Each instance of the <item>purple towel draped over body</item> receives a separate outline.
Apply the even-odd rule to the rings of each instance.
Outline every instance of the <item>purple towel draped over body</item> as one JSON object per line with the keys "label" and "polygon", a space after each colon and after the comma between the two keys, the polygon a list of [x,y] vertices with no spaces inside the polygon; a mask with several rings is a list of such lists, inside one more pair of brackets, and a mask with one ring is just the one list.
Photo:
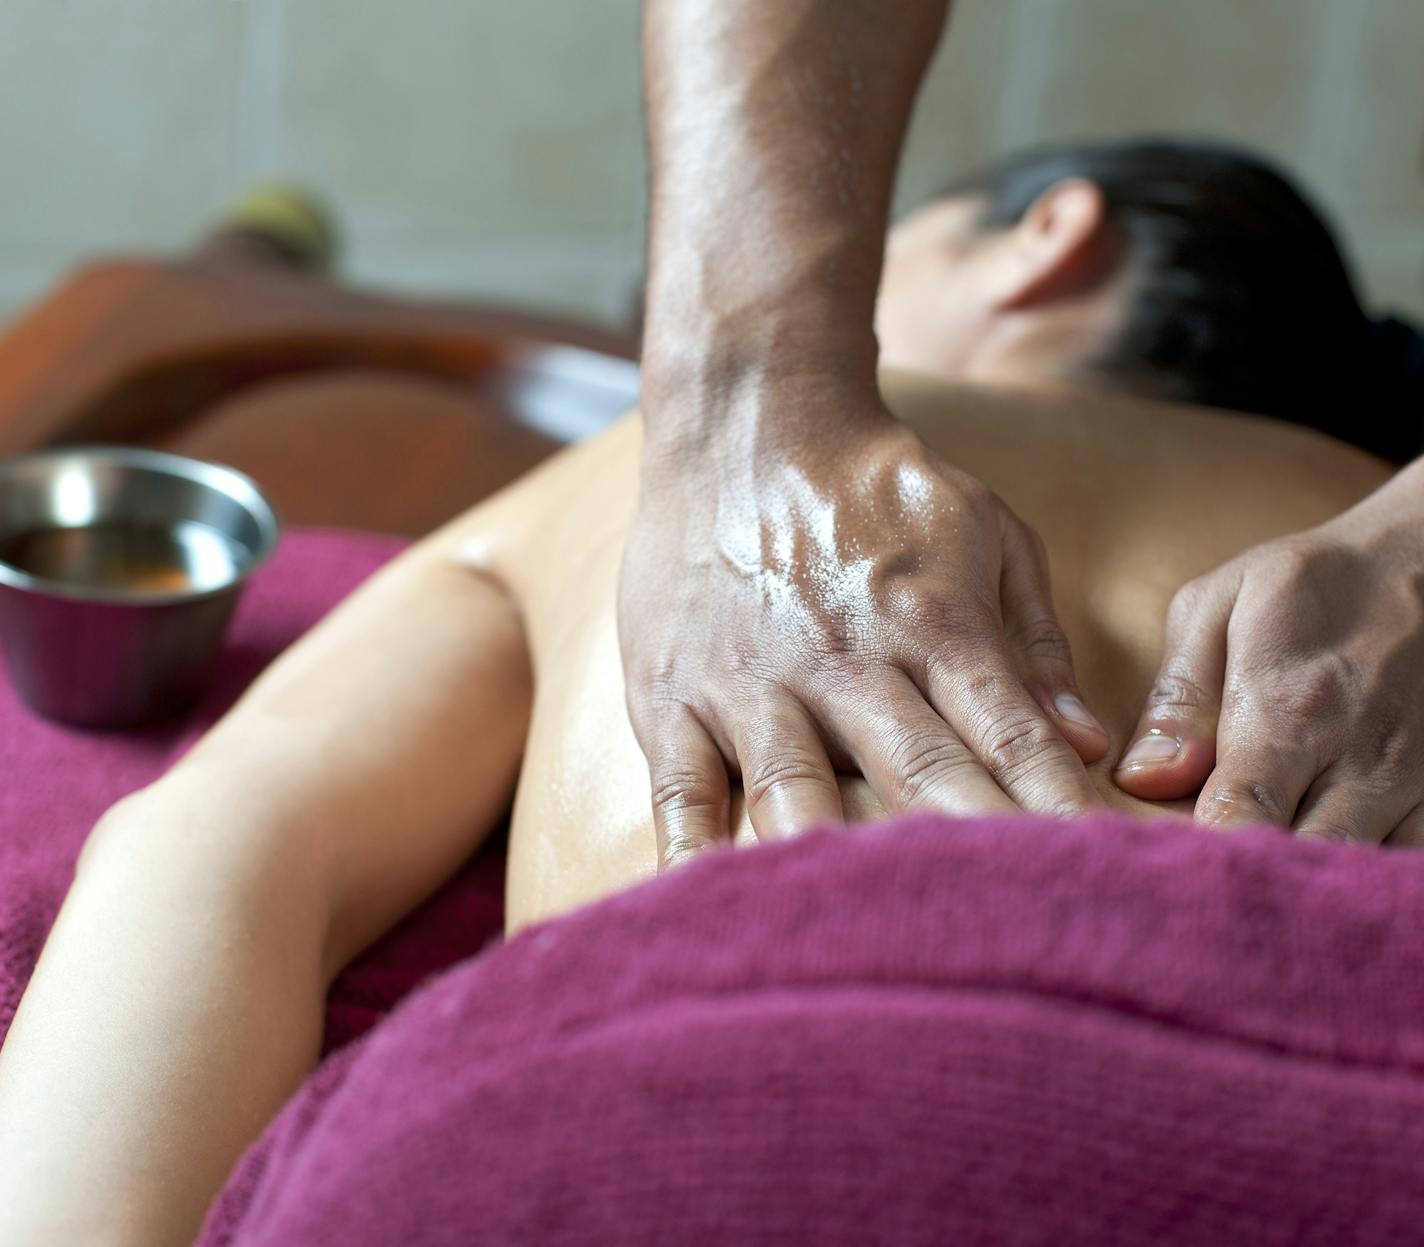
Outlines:
{"label": "purple towel draped over body", "polygon": [[1266,830],[1232,837],[1103,814],[1063,824],[1029,817],[954,822],[925,816],[721,856],[529,932],[444,974],[320,1071],[268,1133],[211,1219],[203,1247],[507,1244],[1198,1244],[1204,1247],[1417,1243],[1424,1237],[1424,857],[1298,842]]}
{"label": "purple towel draped over body", "polygon": [[[1305,843],[1265,830],[1231,837],[1097,814],[1064,824],[1028,817],[952,821],[922,816],[712,858],[471,956],[497,923],[498,858],[483,859],[364,959],[368,995],[329,1013],[329,1039],[357,1037],[327,1058],[238,1167],[202,1232],[202,1247],[443,1247],[447,1244],[883,1243],[910,1244],[1403,1244],[1424,1240],[1424,855]],[[391,545],[321,534],[294,538],[244,604],[221,685],[188,726],[139,736],[85,737],[36,723],[0,700],[7,779],[0,806],[0,1028],[7,1024],[88,826],[110,800],[156,774],[271,655],[391,552]],[[373,1027],[392,997],[438,966],[449,965]]]}

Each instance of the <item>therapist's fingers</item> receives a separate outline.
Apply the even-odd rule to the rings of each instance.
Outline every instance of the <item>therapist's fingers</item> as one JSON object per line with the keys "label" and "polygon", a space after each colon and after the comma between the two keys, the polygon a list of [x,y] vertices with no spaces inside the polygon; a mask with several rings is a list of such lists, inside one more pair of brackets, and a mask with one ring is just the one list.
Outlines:
{"label": "therapist's fingers", "polygon": [[906,674],[896,669],[887,669],[873,689],[829,703],[826,716],[838,723],[843,746],[888,812],[931,810],[960,815],[1013,810],[1017,808],[962,741],[926,701],[923,693]]}
{"label": "therapist's fingers", "polygon": [[1080,757],[1025,688],[1022,677],[1009,660],[1002,637],[982,637],[975,641],[965,637],[931,654],[920,672],[931,704],[1004,793],[1024,810],[1065,815],[1103,805],[1089,778]]}
{"label": "therapist's fingers", "polygon": [[842,822],[843,810],[835,773],[811,716],[795,698],[786,695],[762,713],[741,716],[734,740],[748,814],[759,840],[781,839],[818,824]]}
{"label": "therapist's fingers", "polygon": [[1197,821],[1225,828],[1267,823],[1290,828],[1301,800],[1323,768],[1320,753],[1281,707],[1280,699],[1272,699],[1270,688],[1256,687],[1250,696],[1235,696],[1223,709],[1218,729],[1217,764],[1204,783],[1194,811]]}
{"label": "therapist's fingers", "polygon": [[1240,576],[1225,568],[1210,576],[1189,583],[1174,596],[1168,612],[1163,659],[1132,736],[1118,762],[1113,779],[1121,789],[1141,799],[1162,800],[1188,796],[1198,791],[1216,763],[1218,728],[1227,664],[1227,629],[1240,584]]}
{"label": "therapist's fingers", "polygon": [[1347,765],[1332,767],[1316,779],[1300,803],[1295,816],[1294,827],[1297,834],[1307,838],[1374,845],[1382,843],[1400,828],[1413,802],[1407,799],[1401,803],[1382,801],[1378,788],[1364,781],[1364,777],[1352,774]]}
{"label": "therapist's fingers", "polygon": [[1085,763],[1095,762],[1107,753],[1110,742],[1107,732],[1089,710],[1077,686],[1068,639],[1059,622],[1053,605],[1047,548],[1039,535],[1025,524],[1015,521],[1006,525],[1001,586],[1001,607],[1005,635],[1018,662],[1025,687],[1052,721],[1055,727]]}
{"label": "therapist's fingers", "polygon": [[651,737],[658,745],[650,760],[653,814],[660,870],[681,864],[704,850],[730,841],[728,780],[725,760],[716,743],[691,710],[684,706],[669,706],[660,710]]}

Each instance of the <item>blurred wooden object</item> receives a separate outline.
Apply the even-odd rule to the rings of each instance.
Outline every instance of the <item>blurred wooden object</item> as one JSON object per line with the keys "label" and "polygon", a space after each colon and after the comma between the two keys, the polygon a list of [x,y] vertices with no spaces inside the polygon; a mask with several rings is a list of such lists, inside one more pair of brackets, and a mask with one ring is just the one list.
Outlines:
{"label": "blurred wooden object", "polygon": [[161,443],[164,449],[237,466],[259,480],[279,514],[289,522],[347,527],[412,536],[427,532],[536,464],[561,443],[512,419],[499,406],[482,401],[445,382],[387,371],[350,369],[299,375],[245,390],[218,404]]}
{"label": "blurred wooden object", "polygon": [[0,457],[60,442],[140,442],[226,462],[251,473],[270,493],[287,522],[326,524],[413,535],[426,531],[520,474],[560,445],[560,431],[597,428],[636,398],[632,336],[485,307],[424,303],[363,294],[340,286],[319,272],[331,235],[317,211],[296,196],[267,196],[264,208],[219,227],[191,256],[170,260],[104,260],[83,267],[0,337]]}

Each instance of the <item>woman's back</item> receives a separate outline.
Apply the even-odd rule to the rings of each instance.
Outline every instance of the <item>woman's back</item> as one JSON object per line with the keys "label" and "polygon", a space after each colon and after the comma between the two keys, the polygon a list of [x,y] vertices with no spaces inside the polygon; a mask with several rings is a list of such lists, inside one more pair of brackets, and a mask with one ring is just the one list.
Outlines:
{"label": "woman's back", "polygon": [[[1353,504],[1390,475],[1388,465],[1331,439],[1280,422],[1112,397],[963,389],[896,374],[883,381],[887,402],[941,457],[991,486],[1048,543],[1056,606],[1072,646],[1081,690],[1114,739],[1109,756],[1089,770],[1107,802],[1128,809],[1150,809],[1113,786],[1109,769],[1132,727],[1158,660],[1166,606],[1179,586],[1258,542],[1316,525]],[[536,704],[512,828],[509,891],[512,928],[627,885],[630,875],[653,873],[655,859],[646,768],[627,719],[617,641],[614,593],[624,539],[637,499],[638,424],[630,419],[595,441],[565,454],[484,507],[471,557],[507,584],[523,613],[536,672]],[[869,816],[880,809],[862,781],[843,784],[848,817]],[[738,803],[739,836],[750,834]]]}

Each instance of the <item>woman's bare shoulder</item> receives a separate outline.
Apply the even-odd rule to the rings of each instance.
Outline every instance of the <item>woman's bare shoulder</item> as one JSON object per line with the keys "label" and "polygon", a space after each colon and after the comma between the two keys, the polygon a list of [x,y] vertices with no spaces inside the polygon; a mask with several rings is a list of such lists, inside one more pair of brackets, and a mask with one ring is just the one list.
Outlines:
{"label": "woman's bare shoulder", "polygon": [[545,577],[579,561],[598,540],[615,536],[620,542],[636,503],[638,457],[641,449],[641,419],[632,411],[596,437],[562,449],[537,467],[467,511],[427,538],[425,543],[436,556],[497,579],[521,597],[533,577]]}

